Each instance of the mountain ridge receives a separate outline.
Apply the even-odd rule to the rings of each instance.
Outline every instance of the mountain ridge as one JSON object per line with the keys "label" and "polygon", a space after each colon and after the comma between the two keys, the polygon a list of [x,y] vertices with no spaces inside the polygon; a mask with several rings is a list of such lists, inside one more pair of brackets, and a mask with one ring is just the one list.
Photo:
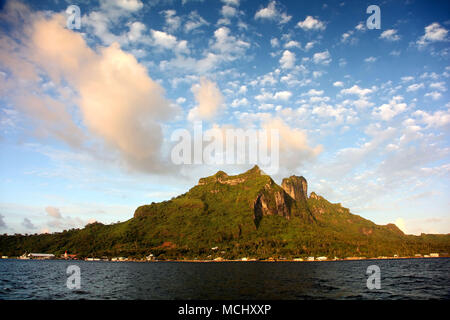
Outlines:
{"label": "mountain ridge", "polygon": [[383,256],[425,254],[431,252],[448,252],[450,248],[450,235],[405,235],[395,224],[379,225],[352,213],[340,204],[334,204],[313,192],[308,196],[308,183],[304,177],[293,175],[282,180],[281,187],[258,167],[258,165],[239,175],[229,175],[222,170],[209,177],[200,178],[197,184],[185,193],[166,201],[144,205],[137,208],[132,218],[126,221],[109,225],[98,223],[91,224],[82,229],[66,230],[60,233],[41,235],[30,235],[0,236],[0,253],[9,256],[30,252],[49,252],[58,254],[67,251],[83,256],[122,256],[143,257],[151,253],[159,259],[211,259],[215,258],[236,259],[244,256],[259,259],[278,257],[288,258],[314,256],[344,257],[349,256]]}

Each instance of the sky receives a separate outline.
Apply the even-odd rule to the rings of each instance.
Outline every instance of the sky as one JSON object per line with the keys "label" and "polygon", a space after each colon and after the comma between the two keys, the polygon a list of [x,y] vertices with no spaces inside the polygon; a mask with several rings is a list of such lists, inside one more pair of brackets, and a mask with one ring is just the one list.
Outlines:
{"label": "sky", "polygon": [[[303,175],[308,181],[309,189],[378,224],[394,223],[408,234],[450,233],[450,155],[450,103],[448,89],[450,70],[449,51],[450,1],[353,1],[155,0],[57,1],[2,1],[0,7],[0,232],[9,234],[54,232],[81,227],[94,221],[112,223],[130,219],[138,206],[170,199],[189,190],[201,178],[222,169],[229,174],[241,173],[254,165],[174,164],[170,156],[174,143],[170,136],[177,128],[191,131],[199,120],[205,130],[234,128],[253,129],[273,128],[279,131],[280,170],[272,176],[277,183],[291,175]],[[371,15],[365,11],[370,4],[380,7],[380,29],[369,28],[366,22]],[[74,16],[65,11],[72,4],[80,9],[80,29],[67,22]]]}

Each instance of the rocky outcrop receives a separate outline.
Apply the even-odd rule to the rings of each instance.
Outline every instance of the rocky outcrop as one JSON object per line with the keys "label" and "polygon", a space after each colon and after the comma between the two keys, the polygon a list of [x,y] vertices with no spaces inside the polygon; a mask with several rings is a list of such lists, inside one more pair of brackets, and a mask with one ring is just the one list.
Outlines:
{"label": "rocky outcrop", "polygon": [[306,200],[307,198],[307,183],[306,179],[302,176],[296,176],[294,175],[288,178],[284,178],[282,181],[282,187],[286,192],[288,194],[295,200],[300,201]]}
{"label": "rocky outcrop", "polygon": [[290,209],[291,205],[289,197],[283,190],[266,190],[258,195],[254,202],[254,218],[255,224],[258,228],[260,220],[264,217],[262,216],[273,215],[279,215],[289,219],[291,214]]}
{"label": "rocky outcrop", "polygon": [[319,196],[314,192],[312,192],[310,196],[311,200],[312,199],[320,200],[321,197]]}
{"label": "rocky outcrop", "polygon": [[235,185],[243,183],[253,176],[266,175],[256,164],[253,168],[242,174],[238,176],[230,176],[223,171],[218,171],[214,176],[199,179],[198,185],[205,185],[211,183],[215,183],[217,182],[223,184],[231,185]]}

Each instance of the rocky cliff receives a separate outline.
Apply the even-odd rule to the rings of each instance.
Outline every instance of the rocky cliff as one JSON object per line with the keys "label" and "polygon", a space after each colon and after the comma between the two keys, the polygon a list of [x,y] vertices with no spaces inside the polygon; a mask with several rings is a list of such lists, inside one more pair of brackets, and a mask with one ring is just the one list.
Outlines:
{"label": "rocky cliff", "polygon": [[307,191],[307,183],[306,179],[302,176],[296,176],[294,175],[288,178],[284,178],[282,181],[282,187],[294,200],[301,201],[305,200],[308,198]]}

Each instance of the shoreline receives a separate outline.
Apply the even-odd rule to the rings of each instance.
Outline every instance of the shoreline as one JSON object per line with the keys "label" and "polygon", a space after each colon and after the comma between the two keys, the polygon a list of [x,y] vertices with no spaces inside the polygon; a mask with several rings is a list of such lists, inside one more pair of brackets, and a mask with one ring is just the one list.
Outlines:
{"label": "shoreline", "polygon": [[449,256],[441,256],[439,257],[393,257],[371,258],[362,258],[340,259],[314,260],[294,260],[290,259],[276,260],[259,260],[255,259],[241,260],[225,260],[227,259],[219,260],[154,260],[150,261],[146,260],[136,260],[134,259],[118,261],[104,260],[97,260],[75,259],[32,259],[8,258],[4,258],[0,259],[1,260],[21,260],[28,261],[26,260],[41,261],[69,261],[100,262],[144,262],[148,263],[169,262],[175,262],[198,263],[218,263],[235,262],[248,263],[261,262],[265,263],[284,262],[294,262],[298,263],[307,262],[307,263],[314,262],[324,262],[347,261],[355,261],[378,260],[388,260],[411,259],[429,259],[446,258],[450,258]]}

